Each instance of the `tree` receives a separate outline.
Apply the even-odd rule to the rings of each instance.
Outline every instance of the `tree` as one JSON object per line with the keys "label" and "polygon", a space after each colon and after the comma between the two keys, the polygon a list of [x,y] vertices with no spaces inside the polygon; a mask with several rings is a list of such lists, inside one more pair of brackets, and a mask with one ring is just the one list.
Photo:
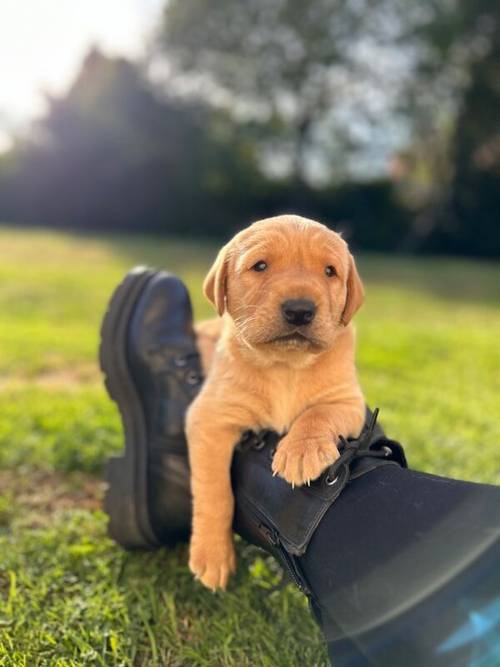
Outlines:
{"label": "tree", "polygon": [[500,233],[498,218],[500,183],[499,165],[500,151],[500,116],[498,112],[500,100],[500,7],[496,0],[451,0],[439,3],[427,0],[409,9],[408,3],[392,0],[395,12],[403,29],[399,39],[413,52],[411,72],[403,88],[401,111],[408,118],[412,136],[400,160],[403,164],[403,192],[417,207],[411,232],[404,242],[405,248],[439,251],[498,255],[500,251]]}
{"label": "tree", "polygon": [[[357,113],[359,122],[370,122],[371,100],[374,85],[379,89],[384,86],[383,69],[379,67],[375,76],[360,47],[365,46],[376,58],[378,45],[386,40],[393,29],[379,3],[369,0],[348,1],[340,0],[250,0],[243,2],[192,0],[172,0],[166,5],[159,41],[160,48],[174,72],[189,80],[198,93],[216,103],[225,100],[237,114],[250,114],[262,120],[265,141],[274,153],[288,154],[290,171],[298,185],[308,180],[311,160],[328,144],[328,155],[322,155],[325,168],[332,156],[331,134],[327,139],[327,128],[334,128],[334,157],[338,172],[344,156],[355,149],[355,135],[352,131],[352,119]],[[355,103],[363,98],[365,104]]]}
{"label": "tree", "polygon": [[253,188],[261,188],[262,178],[258,172],[252,146],[230,121],[205,106],[160,98],[137,65],[121,58],[109,58],[95,48],[88,54],[76,79],[65,95],[51,99],[48,112],[33,128],[28,138],[18,143],[12,152],[4,157],[0,170],[1,189],[0,212],[2,218],[65,226],[169,230],[173,232],[201,230],[208,220],[212,228],[206,233],[221,233],[234,217],[235,199],[244,191],[250,200]]}
{"label": "tree", "polygon": [[459,111],[453,140],[454,174],[451,186],[451,222],[449,231],[455,239],[455,250],[496,256],[500,254],[500,41],[500,7],[497,2],[483,3],[483,11],[477,19],[486,29],[487,38],[482,45],[482,53],[475,58],[470,67],[469,80]]}

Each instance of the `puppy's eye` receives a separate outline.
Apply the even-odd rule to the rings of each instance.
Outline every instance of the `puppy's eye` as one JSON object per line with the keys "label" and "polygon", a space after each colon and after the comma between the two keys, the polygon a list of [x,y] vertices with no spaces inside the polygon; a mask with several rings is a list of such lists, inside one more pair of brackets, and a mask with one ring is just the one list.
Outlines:
{"label": "puppy's eye", "polygon": [[258,261],[257,263],[252,266],[252,270],[256,271],[257,272],[261,272],[266,270],[268,265],[267,264],[265,261]]}
{"label": "puppy's eye", "polygon": [[333,277],[337,275],[337,273],[335,267],[331,265],[327,265],[325,269],[325,274],[329,277]]}

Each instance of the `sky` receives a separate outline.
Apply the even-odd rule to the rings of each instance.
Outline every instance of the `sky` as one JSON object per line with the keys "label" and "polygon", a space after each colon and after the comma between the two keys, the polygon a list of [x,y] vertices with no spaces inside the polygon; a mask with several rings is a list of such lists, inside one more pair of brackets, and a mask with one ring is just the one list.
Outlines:
{"label": "sky", "polygon": [[56,94],[65,90],[75,76],[84,55],[92,45],[99,45],[106,53],[127,55],[133,57],[142,55],[146,39],[166,0],[0,0],[0,151],[9,147],[11,133],[19,131],[44,110],[44,92]]}

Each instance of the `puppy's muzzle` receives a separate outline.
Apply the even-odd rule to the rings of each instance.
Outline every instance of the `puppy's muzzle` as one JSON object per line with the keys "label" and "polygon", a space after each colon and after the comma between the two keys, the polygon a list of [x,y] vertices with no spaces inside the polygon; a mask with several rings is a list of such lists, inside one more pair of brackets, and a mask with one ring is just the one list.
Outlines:
{"label": "puppy's muzzle", "polygon": [[304,326],[310,324],[314,319],[316,312],[316,306],[313,301],[306,299],[289,299],[281,304],[281,310],[284,320],[289,324],[296,326]]}

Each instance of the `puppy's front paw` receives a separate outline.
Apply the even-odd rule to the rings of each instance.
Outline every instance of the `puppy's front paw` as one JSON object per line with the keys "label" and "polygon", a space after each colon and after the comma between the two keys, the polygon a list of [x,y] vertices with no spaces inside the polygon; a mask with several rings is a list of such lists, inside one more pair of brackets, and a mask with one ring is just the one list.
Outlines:
{"label": "puppy's front paw", "polygon": [[281,476],[293,486],[306,484],[320,476],[323,471],[339,457],[339,452],[333,440],[324,437],[296,439],[285,436],[279,445],[273,459],[272,466],[273,473]]}
{"label": "puppy's front paw", "polygon": [[191,571],[198,580],[205,586],[213,591],[217,590],[218,588],[225,589],[230,575],[234,573],[236,569],[236,556],[231,534],[221,540],[214,540],[211,536],[205,539],[198,536],[193,535],[190,544],[190,551],[189,566]]}

